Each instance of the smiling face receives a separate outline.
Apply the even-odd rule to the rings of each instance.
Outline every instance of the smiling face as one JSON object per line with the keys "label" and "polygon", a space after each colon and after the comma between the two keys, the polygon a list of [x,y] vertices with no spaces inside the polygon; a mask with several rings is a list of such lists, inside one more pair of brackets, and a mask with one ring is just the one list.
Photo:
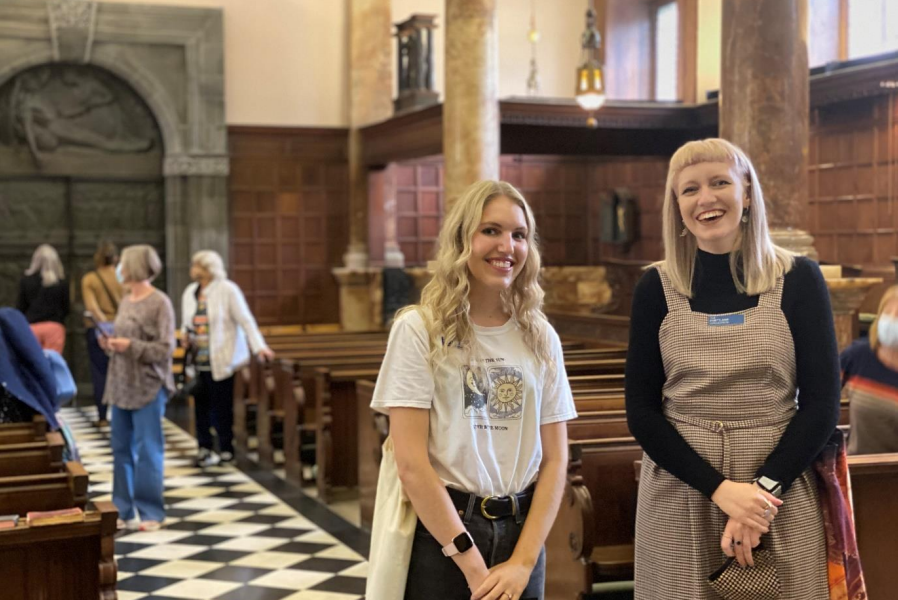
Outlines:
{"label": "smiling face", "polygon": [[676,184],[677,201],[683,223],[696,238],[698,247],[707,252],[722,254],[732,251],[738,238],[743,210],[749,206],[748,189],[733,162],[702,162],[684,168],[679,174]]}
{"label": "smiling face", "polygon": [[477,288],[499,292],[509,288],[523,268],[528,256],[528,226],[523,209],[515,202],[504,196],[499,196],[486,203],[480,222],[475,232],[471,244],[472,252],[467,264],[471,276],[470,283],[473,290]]}

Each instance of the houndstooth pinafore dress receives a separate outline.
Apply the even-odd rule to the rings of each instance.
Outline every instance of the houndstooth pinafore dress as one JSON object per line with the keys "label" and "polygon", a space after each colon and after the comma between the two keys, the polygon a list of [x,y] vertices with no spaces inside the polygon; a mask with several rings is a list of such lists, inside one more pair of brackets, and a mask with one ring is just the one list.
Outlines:
{"label": "houndstooth pinafore dress", "polygon": [[[796,411],[796,365],[793,338],[781,305],[784,277],[780,277],[774,289],[761,295],[757,307],[736,313],[712,316],[691,311],[688,298],[676,291],[663,269],[659,271],[669,311],[660,328],[659,339],[666,380],[663,389],[665,415],[694,450],[729,480],[749,483],[776,445]],[[644,454],[639,486],[636,525],[635,600],[719,600],[705,580],[726,560],[719,544],[728,516],[702,494],[669,473]],[[828,600],[825,532],[814,474],[809,467],[794,482],[782,499],[784,503],[763,542],[776,558],[783,600]]]}

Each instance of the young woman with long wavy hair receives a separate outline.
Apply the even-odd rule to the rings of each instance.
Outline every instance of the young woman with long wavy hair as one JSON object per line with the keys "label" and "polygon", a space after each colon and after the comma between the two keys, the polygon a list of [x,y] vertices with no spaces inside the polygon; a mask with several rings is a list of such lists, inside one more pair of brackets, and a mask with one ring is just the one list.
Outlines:
{"label": "young woman with long wavy hair", "polygon": [[371,407],[389,414],[400,481],[418,516],[404,598],[439,597],[446,600],[509,600],[542,599],[545,574],[544,542],[555,517],[563,491],[567,462],[566,421],[577,417],[564,367],[560,340],[541,310],[544,294],[538,282],[540,260],[533,214],[523,196],[507,182],[484,181],[471,185],[444,217],[432,279],[423,291],[420,304],[405,309],[396,317]]}

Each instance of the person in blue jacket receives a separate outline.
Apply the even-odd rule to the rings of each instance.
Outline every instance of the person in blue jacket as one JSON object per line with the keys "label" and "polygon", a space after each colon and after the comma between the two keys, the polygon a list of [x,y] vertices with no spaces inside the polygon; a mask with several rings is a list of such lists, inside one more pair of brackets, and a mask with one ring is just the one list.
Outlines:
{"label": "person in blue jacket", "polygon": [[0,308],[0,422],[18,422],[31,420],[36,412],[45,417],[51,430],[58,429],[59,425],[55,414],[56,382],[49,362],[23,314],[14,308]]}

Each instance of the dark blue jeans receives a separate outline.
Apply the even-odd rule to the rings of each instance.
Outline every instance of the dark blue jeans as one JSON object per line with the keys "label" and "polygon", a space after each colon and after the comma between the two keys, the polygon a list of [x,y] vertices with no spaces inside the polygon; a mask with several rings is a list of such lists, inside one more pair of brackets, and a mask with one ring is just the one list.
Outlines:
{"label": "dark blue jeans", "polygon": [[[439,543],[419,521],[415,533],[404,600],[424,600],[435,598],[442,600],[470,600],[471,593],[464,575],[452,559],[444,556]],[[522,531],[524,519],[518,524],[513,516],[491,521],[482,516],[478,507],[471,512],[469,517],[462,519],[489,568],[507,561],[511,556]],[[530,580],[519,600],[543,600],[545,577],[545,550],[543,549],[531,574]]]}
{"label": "dark blue jeans", "polygon": [[85,333],[89,359],[91,376],[94,392],[94,397],[97,408],[98,420],[106,420],[107,414],[107,407],[103,402],[103,398],[108,370],[109,358],[98,344],[96,329],[92,327],[87,329]]}

